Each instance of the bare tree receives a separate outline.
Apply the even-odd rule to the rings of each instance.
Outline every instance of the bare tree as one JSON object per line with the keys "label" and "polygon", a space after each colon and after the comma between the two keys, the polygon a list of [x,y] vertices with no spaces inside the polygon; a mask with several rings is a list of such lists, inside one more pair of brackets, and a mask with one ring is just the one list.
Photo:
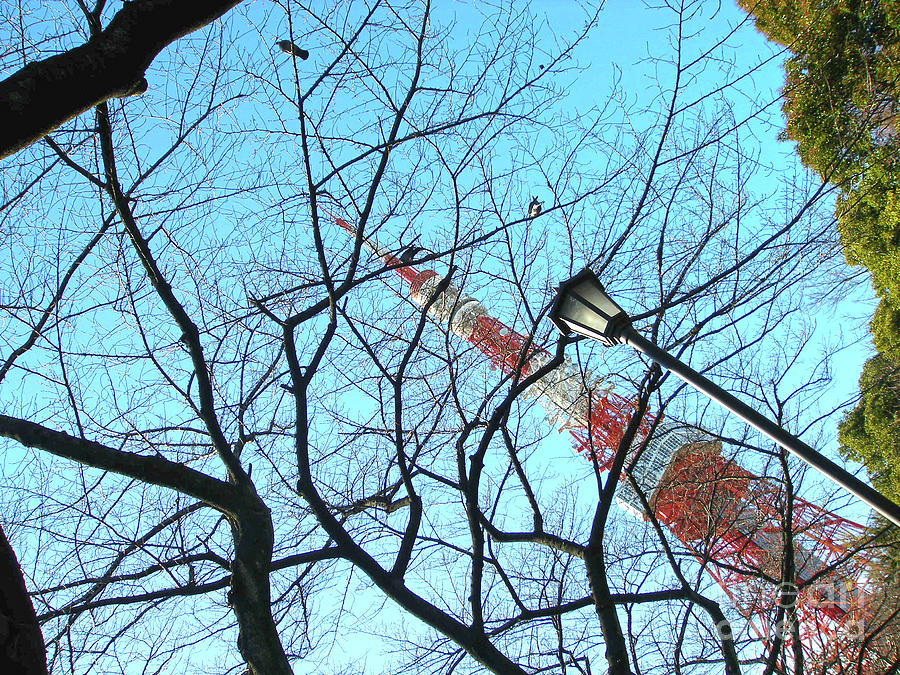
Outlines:
{"label": "bare tree", "polygon": [[[308,662],[356,672],[363,669],[362,632],[395,651],[396,663],[370,668],[443,672],[652,672],[728,670],[768,657],[706,573],[715,563],[650,521],[642,525],[614,509],[614,493],[646,439],[645,419],[673,419],[698,424],[752,455],[750,470],[779,479],[790,475],[776,455],[724,422],[631,353],[555,341],[545,317],[555,281],[588,264],[600,272],[654,339],[746,394],[762,398],[769,381],[741,369],[781,345],[807,308],[805,291],[823,285],[822,263],[835,255],[827,188],[791,174],[781,185],[765,176],[772,159],[753,148],[774,114],[770,101],[744,98],[757,64],[736,63],[735,34],[700,36],[709,19],[701,2],[646,10],[666,39],[652,48],[656,93],[634,106],[626,81],[614,82],[605,107],[580,109],[568,96],[602,13],[587,7],[577,28],[549,30],[527,10],[511,5],[465,9],[408,2],[240,5],[219,23],[181,38],[149,64],[145,94],[102,102],[18,154],[3,178],[2,262],[4,438],[4,525],[21,556],[54,670],[109,670],[290,672]],[[567,366],[589,387],[614,385],[635,401],[610,468],[573,458],[568,443],[554,443],[540,400],[541,378]],[[502,322],[481,336],[495,347],[461,339],[447,323],[460,291]],[[118,20],[101,6],[80,15],[52,14],[59,35],[110,35]],[[35,61],[42,28],[7,8],[6,26],[21,25],[22,60]],[[285,38],[311,53],[304,62],[274,46]],[[791,575],[789,562],[766,577],[775,586]],[[544,204],[540,215],[527,212],[536,191]],[[723,622],[736,625],[735,638],[721,634]],[[415,285],[431,269],[429,289]]]}

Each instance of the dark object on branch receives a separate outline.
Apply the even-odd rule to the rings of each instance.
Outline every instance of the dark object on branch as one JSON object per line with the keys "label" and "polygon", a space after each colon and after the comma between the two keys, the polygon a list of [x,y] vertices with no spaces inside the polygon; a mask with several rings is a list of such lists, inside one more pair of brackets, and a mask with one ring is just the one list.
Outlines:
{"label": "dark object on branch", "polygon": [[411,263],[415,257],[423,254],[428,256],[432,253],[424,248],[416,246],[408,246],[400,253],[399,258],[400,261],[407,264]]}
{"label": "dark object on branch", "polygon": [[309,52],[299,47],[289,40],[282,40],[277,42],[277,45],[281,51],[292,56],[305,60],[309,58]]}
{"label": "dark object on branch", "polygon": [[528,218],[534,218],[541,214],[542,210],[542,206],[543,202],[538,200],[535,195],[530,203],[528,209]]}

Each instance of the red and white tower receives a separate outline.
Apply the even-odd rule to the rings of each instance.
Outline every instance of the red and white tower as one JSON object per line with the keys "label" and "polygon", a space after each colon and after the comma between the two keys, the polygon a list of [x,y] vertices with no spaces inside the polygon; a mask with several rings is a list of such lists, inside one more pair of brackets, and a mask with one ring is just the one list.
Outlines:
{"label": "red and white tower", "polygon": [[[786,510],[785,493],[775,482],[753,475],[722,454],[722,445],[695,427],[677,426],[661,420],[637,461],[632,457],[631,473],[651,511],[700,561],[750,622],[761,639],[771,640],[779,603],[795,605],[801,643],[824,660],[838,653],[843,663],[862,663],[862,673],[876,673],[875,660],[858,653],[867,617],[866,569],[868,561],[858,553],[848,557],[848,547],[862,538],[866,528],[801,499],[793,498],[790,528],[794,585],[787,594],[785,585],[775,586],[783,577],[786,531],[783,523]],[[465,294],[431,269],[419,270],[363,237],[363,245],[409,284],[410,297],[439,323],[478,348],[499,370],[525,377],[548,363],[552,356],[491,315],[478,300]],[[608,469],[634,408],[633,402],[612,392],[601,380],[584,375],[567,359],[531,386],[525,395],[540,399],[551,420],[572,433],[576,450],[596,459],[600,469]],[[616,501],[628,512],[643,520],[648,518],[641,498],[629,482],[621,484]],[[635,448],[645,439],[655,419],[649,413],[642,422]],[[789,623],[777,627],[786,643],[793,641]],[[356,230],[340,217],[335,222],[356,237]]]}

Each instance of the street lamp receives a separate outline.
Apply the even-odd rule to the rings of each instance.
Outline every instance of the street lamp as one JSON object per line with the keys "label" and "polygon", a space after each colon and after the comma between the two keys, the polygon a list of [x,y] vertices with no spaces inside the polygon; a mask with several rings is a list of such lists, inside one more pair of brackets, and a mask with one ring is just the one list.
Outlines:
{"label": "street lamp", "polygon": [[642,336],[632,327],[630,317],[607,294],[603,286],[592,271],[588,268],[561,284],[548,317],[565,336],[574,333],[597,340],[607,346],[626,343],[644,354],[784,448],[818,470],[896,525],[900,526],[900,507],[895,503],[759,413],[755,410]]}

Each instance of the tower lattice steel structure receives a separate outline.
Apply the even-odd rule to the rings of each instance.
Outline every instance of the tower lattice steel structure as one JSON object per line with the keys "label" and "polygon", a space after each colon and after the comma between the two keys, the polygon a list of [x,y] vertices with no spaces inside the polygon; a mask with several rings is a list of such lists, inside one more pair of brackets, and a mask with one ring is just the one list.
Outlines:
{"label": "tower lattice steel structure", "polygon": [[[649,519],[644,506],[686,546],[738,607],[761,639],[774,639],[773,624],[787,644],[793,642],[789,623],[776,624],[779,604],[796,606],[797,626],[802,643],[823,662],[839,658],[842,663],[862,663],[862,673],[876,673],[877,655],[858,654],[868,615],[867,561],[862,554],[848,555],[849,548],[865,536],[865,527],[794,496],[790,528],[793,551],[795,587],[775,586],[782,577],[785,548],[785,492],[776,482],[753,475],[722,454],[722,444],[696,428],[671,424],[646,414],[633,447],[645,446],[639,457],[632,456],[627,463],[641,495],[626,481],[616,491],[619,505],[637,518]],[[411,299],[457,336],[473,344],[500,370],[523,378],[549,363],[551,355],[489,313],[477,299],[465,294],[432,269],[420,269],[379,246],[367,238],[362,238],[363,245],[408,284]],[[531,386],[525,395],[539,399],[551,420],[572,435],[576,450],[596,460],[601,469],[609,468],[634,408],[634,402],[614,392],[600,379],[586,376],[567,359]],[[354,237],[358,232],[343,219],[335,216],[334,221]],[[651,439],[644,441],[656,421]]]}

